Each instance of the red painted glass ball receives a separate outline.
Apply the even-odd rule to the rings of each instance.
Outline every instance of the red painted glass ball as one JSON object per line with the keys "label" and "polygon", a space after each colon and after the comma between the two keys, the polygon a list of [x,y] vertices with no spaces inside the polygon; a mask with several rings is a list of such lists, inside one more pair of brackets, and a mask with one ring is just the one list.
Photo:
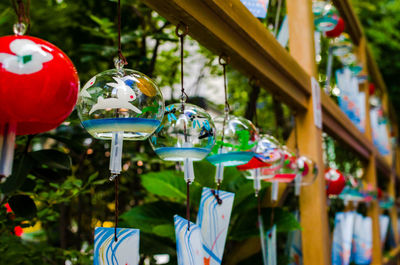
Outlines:
{"label": "red painted glass ball", "polygon": [[48,42],[38,38],[27,36],[5,36],[0,38],[0,124],[11,123],[17,123],[17,135],[34,134],[50,130],[61,124],[68,116],[72,111],[76,103],[79,87],[79,80],[77,72],[72,62],[59,48]]}
{"label": "red painted glass ball", "polygon": [[328,168],[325,172],[326,187],[327,191],[327,195],[339,195],[343,190],[346,184],[346,180],[344,176],[340,171],[336,169]]}
{"label": "red painted glass ball", "polygon": [[332,30],[325,32],[326,36],[332,38],[339,37],[341,33],[343,33],[345,29],[345,24],[344,20],[340,17],[339,17],[337,25]]}

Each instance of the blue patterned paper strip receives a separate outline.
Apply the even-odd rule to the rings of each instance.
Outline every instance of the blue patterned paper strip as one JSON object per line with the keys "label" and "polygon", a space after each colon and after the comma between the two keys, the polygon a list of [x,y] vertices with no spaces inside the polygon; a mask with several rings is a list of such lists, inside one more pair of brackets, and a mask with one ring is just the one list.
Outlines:
{"label": "blue patterned paper strip", "polygon": [[249,10],[255,17],[260,18],[266,18],[269,0],[241,0],[241,1]]}
{"label": "blue patterned paper strip", "polygon": [[219,190],[219,196],[223,203],[219,205],[216,199],[212,192],[212,189],[204,187],[202,193],[199,211],[197,219],[197,223],[200,227],[203,240],[204,260],[204,264],[217,265],[221,264],[224,251],[225,243],[229,226],[230,219],[234,198],[234,193]]}
{"label": "blue patterned paper strip", "polygon": [[114,228],[97,227],[95,230],[94,257],[94,265],[137,265],[139,262],[139,241],[140,233],[138,229],[117,228],[117,241],[114,240]]}
{"label": "blue patterned paper strip", "polygon": [[175,214],[174,219],[175,227],[176,243],[177,251],[178,265],[204,265],[202,251],[202,240],[201,236],[200,227],[194,223],[190,223],[190,228],[188,231],[188,221],[185,219]]}

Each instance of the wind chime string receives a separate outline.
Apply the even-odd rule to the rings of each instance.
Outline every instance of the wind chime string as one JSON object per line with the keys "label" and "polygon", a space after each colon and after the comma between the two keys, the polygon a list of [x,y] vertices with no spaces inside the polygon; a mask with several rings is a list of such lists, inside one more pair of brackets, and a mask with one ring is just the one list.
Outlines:
{"label": "wind chime string", "polygon": [[[177,25],[175,32],[177,37],[178,36],[180,40],[180,51],[181,79],[181,109],[183,113],[184,111],[184,105],[188,98],[188,96],[185,92],[184,85],[184,39],[187,34],[188,34],[189,30],[188,26],[181,22]],[[191,182],[188,178],[187,181],[187,187],[186,210],[186,218],[188,222],[188,232],[190,229],[190,186]],[[186,129],[186,124],[184,124],[184,131],[185,143],[187,143],[188,142]],[[192,162],[186,161],[183,163],[190,163]],[[186,170],[186,166],[184,165],[185,170]],[[186,172],[185,175],[186,177]]]}
{"label": "wind chime string", "polygon": [[30,6],[30,0],[26,0],[26,6],[23,1],[24,0],[12,0],[12,2],[13,8],[18,18],[18,22],[19,23],[14,26],[19,28],[15,29],[18,31],[16,32],[25,32],[25,27],[27,27],[28,32],[30,28],[30,16],[29,12]]}
{"label": "wind chime string", "polygon": [[188,97],[184,89],[184,71],[183,67],[184,55],[184,39],[187,34],[188,34],[189,30],[188,26],[181,22],[177,25],[175,33],[179,37],[180,41],[180,55],[181,75],[181,101],[182,103],[186,102],[186,101]]}
{"label": "wind chime string", "polygon": [[[127,64],[127,61],[122,52],[121,35],[121,5],[120,0],[118,0],[117,3],[117,17],[118,21],[117,25],[118,37],[118,57],[115,61],[115,65],[117,69],[121,69],[123,66]],[[117,232],[118,223],[119,215],[119,198],[118,194],[119,188],[119,174],[112,174],[110,178],[110,181],[114,181],[115,195],[115,206],[114,223],[115,221],[114,230],[114,241],[116,242],[118,241]],[[118,119],[119,115],[119,109],[116,109],[116,116]],[[120,149],[123,146],[119,146]]]}
{"label": "wind chime string", "polygon": [[[230,57],[224,54],[221,54],[219,58],[219,63],[223,68],[224,88],[224,101],[225,99],[224,106],[224,111],[225,115],[224,117],[222,130],[221,145],[219,151],[221,154],[222,152],[225,135],[225,131],[226,121],[228,117],[230,110],[230,106],[228,101],[227,88],[226,65],[227,66],[230,62]],[[221,183],[221,178],[218,178],[217,183],[217,188],[216,193],[213,189],[212,192],[218,203],[218,204],[222,204],[222,200],[219,196],[219,194]],[[220,170],[221,165],[220,164],[218,168],[217,166],[217,171]],[[223,168],[221,173],[222,175],[223,173]]]}
{"label": "wind chime string", "polygon": [[188,222],[188,232],[190,229],[190,181],[187,181],[187,190],[186,207],[186,218]]}
{"label": "wind chime string", "polygon": [[295,146],[296,158],[300,157],[299,156],[298,138],[297,123],[296,119],[297,115],[296,111],[295,110],[293,113],[293,122],[294,126],[295,140]]}
{"label": "wind chime string", "polygon": [[118,221],[119,211],[119,204],[118,193],[118,189],[119,179],[117,174],[114,180],[115,184],[115,218],[114,235],[114,239],[116,243],[118,241],[117,234]]}
{"label": "wind chime string", "polygon": [[123,65],[127,65],[127,61],[122,52],[121,35],[121,5],[120,0],[118,0],[117,7],[118,26],[118,54],[119,64]]}

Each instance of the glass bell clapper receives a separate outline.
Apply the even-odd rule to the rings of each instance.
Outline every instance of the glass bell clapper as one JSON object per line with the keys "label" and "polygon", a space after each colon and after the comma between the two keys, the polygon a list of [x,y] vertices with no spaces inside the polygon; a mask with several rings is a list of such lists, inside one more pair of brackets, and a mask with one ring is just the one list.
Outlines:
{"label": "glass bell clapper", "polygon": [[139,72],[129,69],[124,69],[123,64],[120,59],[116,59],[115,62],[116,69],[108,70],[98,74],[90,79],[85,85],[80,92],[77,106],[78,114],[84,128],[95,138],[105,140],[111,140],[110,170],[112,175],[111,180],[121,172],[121,163],[123,144],[123,140],[128,140],[139,141],[147,139],[159,126],[164,114],[164,101],[160,90],[150,78]]}
{"label": "glass bell clapper", "polygon": [[170,105],[166,107],[165,115],[159,128],[151,138],[150,143],[156,154],[162,159],[166,161],[170,161],[183,162],[184,166],[184,173],[186,182],[194,182],[193,161],[199,161],[203,159],[210,153],[215,142],[215,128],[214,123],[211,117],[204,109],[192,104],[182,102]]}
{"label": "glass bell clapper", "polygon": [[237,117],[226,113],[224,116],[220,116],[214,119],[216,130],[216,142],[211,153],[207,158],[207,160],[217,167],[216,172],[216,182],[218,186],[221,183],[223,178],[223,170],[225,166],[236,166],[246,164],[254,157],[254,153],[252,150],[256,145],[258,136],[256,128],[251,121],[241,117]]}
{"label": "glass bell clapper", "polygon": [[0,182],[6,181],[6,178],[10,176],[12,172],[12,167],[13,163],[14,151],[16,134],[17,124],[14,122],[10,123],[0,124]]}

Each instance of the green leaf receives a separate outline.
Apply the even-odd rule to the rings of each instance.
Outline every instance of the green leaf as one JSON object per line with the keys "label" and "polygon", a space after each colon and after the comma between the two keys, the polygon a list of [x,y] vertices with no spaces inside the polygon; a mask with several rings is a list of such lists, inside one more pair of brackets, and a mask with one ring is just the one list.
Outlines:
{"label": "green leaf", "polygon": [[176,199],[182,200],[186,198],[186,182],[185,182],[181,172],[169,171],[164,171],[160,172],[153,172],[146,174],[142,175],[142,184],[145,189],[150,192],[156,195],[168,197]]}
{"label": "green leaf", "polygon": [[36,216],[37,209],[35,204],[33,200],[28,196],[24,195],[15,195],[10,198],[8,202],[12,210],[18,218],[19,217],[28,218],[32,218]]}
{"label": "green leaf", "polygon": [[8,194],[20,188],[24,183],[28,174],[32,167],[34,162],[29,156],[30,155],[23,155],[20,160],[16,161],[14,161],[13,171],[11,176],[7,179],[5,183],[0,186],[1,190],[2,193],[7,194]]}
{"label": "green leaf", "polygon": [[70,156],[62,152],[56,150],[50,149],[46,150],[42,150],[29,153],[37,162],[43,165],[45,165],[51,168],[59,169],[64,170],[70,170],[71,168],[71,160]]}
{"label": "green leaf", "polygon": [[173,217],[175,214],[184,215],[185,213],[185,206],[181,204],[170,202],[159,201],[145,204],[135,207],[121,215],[121,219],[125,225],[137,228],[144,232],[158,235],[159,236],[168,237],[174,240],[174,233],[168,232],[168,224],[170,227],[173,223]]}
{"label": "green leaf", "polygon": [[64,181],[69,174],[69,171],[65,170],[58,170],[56,171],[50,168],[44,168],[38,167],[40,168],[33,168],[31,174],[35,176],[48,182],[60,182]]}
{"label": "green leaf", "polygon": [[154,234],[159,235],[157,236],[173,238],[175,237],[175,232],[174,225],[172,224],[162,224],[164,225],[160,225],[154,226],[153,230]]}

